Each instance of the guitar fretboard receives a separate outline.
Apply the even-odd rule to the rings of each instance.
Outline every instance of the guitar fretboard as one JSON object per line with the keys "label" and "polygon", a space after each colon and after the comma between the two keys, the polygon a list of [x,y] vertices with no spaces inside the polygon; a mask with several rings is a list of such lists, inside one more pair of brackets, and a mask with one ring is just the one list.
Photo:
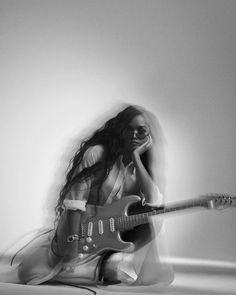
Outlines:
{"label": "guitar fretboard", "polygon": [[[145,224],[150,222],[150,217],[154,216],[187,209],[195,208],[216,209],[220,209],[230,207],[236,207],[236,196],[225,194],[214,194],[212,195],[206,195],[199,199],[186,200],[181,202],[169,204],[158,208],[154,207],[154,208],[150,207],[150,211],[147,212],[130,215],[113,216],[104,218],[98,220],[103,224],[109,224],[109,228],[113,227],[112,228],[112,232],[114,230],[122,231],[126,230],[131,229],[139,225]],[[89,231],[89,224],[84,222],[81,226],[81,236],[84,237]],[[99,230],[103,231],[102,229]]]}
{"label": "guitar fretboard", "polygon": [[164,214],[177,211],[184,210],[196,207],[200,207],[205,208],[209,207],[208,202],[209,201],[203,200],[195,200],[195,201],[188,202],[190,201],[186,201],[176,204],[170,205],[160,209],[155,209],[149,212],[142,213],[126,216],[115,218],[115,223],[116,229],[121,230],[132,228],[136,226],[150,222],[150,217],[152,216]]}

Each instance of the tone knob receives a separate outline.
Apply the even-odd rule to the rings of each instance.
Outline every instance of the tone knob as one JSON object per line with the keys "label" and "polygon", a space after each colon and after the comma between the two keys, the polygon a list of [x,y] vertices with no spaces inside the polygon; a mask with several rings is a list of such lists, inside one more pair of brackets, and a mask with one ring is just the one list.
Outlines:
{"label": "tone knob", "polygon": [[86,253],[89,249],[89,248],[86,244],[84,247],[83,245],[83,249]]}
{"label": "tone knob", "polygon": [[78,255],[79,259],[82,259],[84,255],[85,254],[79,253]]}
{"label": "tone knob", "polygon": [[88,243],[92,242],[92,238],[91,237],[87,237],[86,240]]}
{"label": "tone knob", "polygon": [[97,245],[95,244],[91,245],[94,247],[92,248],[97,248]]}

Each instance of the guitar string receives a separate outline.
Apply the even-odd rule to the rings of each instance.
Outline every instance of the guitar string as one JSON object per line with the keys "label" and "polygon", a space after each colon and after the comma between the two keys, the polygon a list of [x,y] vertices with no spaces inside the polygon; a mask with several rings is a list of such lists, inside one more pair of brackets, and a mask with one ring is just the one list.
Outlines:
{"label": "guitar string", "polygon": [[[208,195],[209,199],[199,200],[195,200],[191,202],[192,203],[178,205],[174,207],[173,206],[169,208],[165,207],[164,209],[153,210],[148,212],[137,214],[125,216],[113,217],[115,224],[116,229],[124,229],[124,228],[136,226],[140,224],[145,223],[147,222],[147,218],[154,215],[157,215],[170,212],[188,208],[200,206],[198,207],[209,207],[208,203],[209,201],[213,201],[222,203],[222,199],[225,203],[221,205],[224,205],[230,202],[231,207],[232,206],[235,200],[235,196],[233,197],[232,195],[226,194],[210,194]],[[87,229],[86,224],[81,224],[82,230],[82,235],[80,236],[84,237]],[[104,219],[102,220],[105,224],[106,223],[110,221],[110,217],[109,219]],[[207,203],[207,205],[203,205]]]}
{"label": "guitar string", "polygon": [[[148,217],[155,215],[157,215],[170,212],[172,211],[176,211],[182,209],[189,208],[195,206],[201,206],[202,202],[199,202],[199,200],[195,202],[193,202],[190,204],[185,205],[181,205],[177,207],[165,208],[160,210],[155,210],[143,213],[126,216],[113,217],[115,222],[115,225],[119,227],[118,228],[122,227],[121,228],[129,226],[133,223],[136,225],[143,222],[144,220],[146,221]],[[82,229],[82,236],[83,238],[87,229],[87,224],[83,224],[81,225]],[[104,219],[102,220],[105,224],[106,223],[110,221],[110,217],[109,219]]]}

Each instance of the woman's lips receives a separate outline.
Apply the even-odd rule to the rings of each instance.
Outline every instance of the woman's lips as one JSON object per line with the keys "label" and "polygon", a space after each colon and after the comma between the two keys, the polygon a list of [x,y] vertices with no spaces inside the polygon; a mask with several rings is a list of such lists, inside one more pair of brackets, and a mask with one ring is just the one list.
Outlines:
{"label": "woman's lips", "polygon": [[131,144],[133,145],[137,145],[140,144],[136,141],[131,141]]}

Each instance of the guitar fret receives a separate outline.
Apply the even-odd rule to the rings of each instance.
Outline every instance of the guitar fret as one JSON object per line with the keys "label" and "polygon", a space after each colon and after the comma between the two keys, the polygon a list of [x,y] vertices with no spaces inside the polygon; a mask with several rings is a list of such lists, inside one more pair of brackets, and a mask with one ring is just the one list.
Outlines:
{"label": "guitar fret", "polygon": [[[174,212],[190,208],[198,207],[210,209],[218,208],[222,209],[222,208],[231,206],[232,207],[236,205],[236,197],[225,195],[210,195],[203,199],[193,200],[185,200],[179,203],[173,203],[165,205],[159,208],[154,208],[150,207],[151,211],[130,215],[121,215],[127,212],[118,212],[119,216],[110,216],[106,214],[106,218],[102,219],[103,215],[99,215],[99,221],[96,217],[94,218],[90,218],[88,223],[81,224],[80,231],[80,238],[86,238],[86,235],[92,236],[94,227],[94,235],[96,235],[96,231],[101,235],[106,235],[106,231],[109,230],[110,232],[121,231],[134,228],[136,226],[150,222],[150,218],[155,215],[166,214],[164,213]],[[132,204],[132,198],[129,204],[128,202],[128,206]]]}
{"label": "guitar fret", "polygon": [[177,211],[193,207],[202,207],[204,203],[205,202],[201,201],[197,200],[189,204],[183,204],[176,206],[174,206],[157,210],[152,210],[152,211],[133,215],[120,217],[115,220],[115,226],[119,229],[125,229],[134,227],[145,223],[148,222],[149,217],[170,212]]}

